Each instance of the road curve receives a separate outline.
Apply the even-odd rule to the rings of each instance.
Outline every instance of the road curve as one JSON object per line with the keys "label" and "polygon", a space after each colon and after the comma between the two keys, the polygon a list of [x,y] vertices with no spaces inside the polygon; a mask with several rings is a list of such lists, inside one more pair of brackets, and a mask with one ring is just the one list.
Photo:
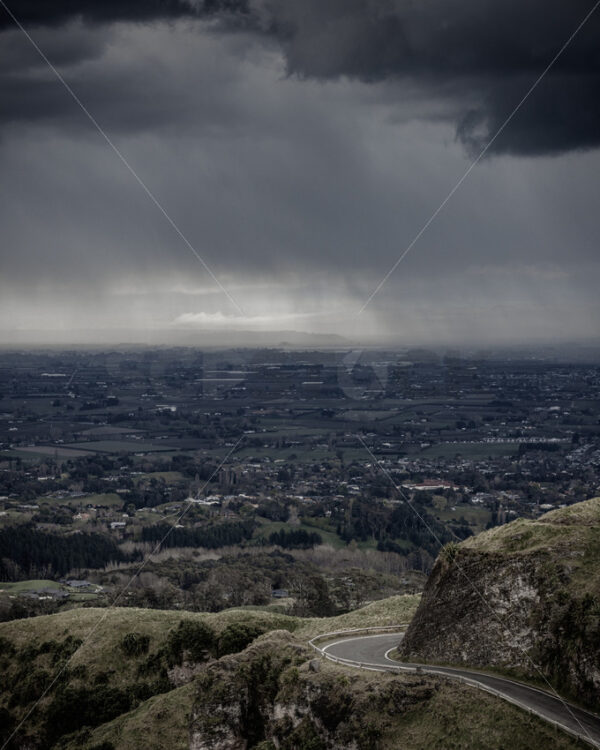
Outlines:
{"label": "road curve", "polygon": [[463,681],[493,693],[559,726],[568,732],[577,736],[594,746],[600,748],[600,717],[563,701],[549,693],[515,681],[497,676],[459,668],[442,667],[399,662],[389,658],[389,652],[397,647],[404,633],[376,635],[339,638],[325,645],[320,645],[319,649],[327,656],[356,667],[360,661],[362,667],[385,671],[397,672],[404,670],[412,671],[418,668],[427,673],[438,674]]}

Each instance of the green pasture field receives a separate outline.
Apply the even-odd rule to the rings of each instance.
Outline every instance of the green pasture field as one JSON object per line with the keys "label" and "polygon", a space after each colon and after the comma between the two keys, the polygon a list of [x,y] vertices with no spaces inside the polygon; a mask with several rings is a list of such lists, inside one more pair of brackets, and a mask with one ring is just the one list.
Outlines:
{"label": "green pasture field", "polygon": [[94,600],[98,598],[98,594],[91,592],[79,592],[77,593],[72,593],[69,598],[69,602],[86,602]]}
{"label": "green pasture field", "polygon": [[73,443],[64,447],[73,448],[81,451],[92,452],[121,453],[155,452],[172,451],[173,447],[160,443],[153,443],[146,441],[141,441],[100,440],[96,441]]}
{"label": "green pasture field", "polygon": [[120,435],[137,433],[141,435],[141,434],[146,432],[146,430],[130,427],[122,427],[115,425],[98,425],[100,426],[91,427],[80,432],[80,435],[90,439],[95,438],[100,438],[104,435]]}
{"label": "green pasture field", "polygon": [[33,513],[32,511],[26,512],[8,510],[6,515],[0,516],[0,527],[11,526],[27,523],[31,520]]}
{"label": "green pasture field", "polygon": [[493,457],[514,455],[518,450],[518,443],[489,444],[465,443],[443,443],[431,446],[423,450],[420,455],[432,458],[451,458],[459,454],[465,458],[482,459]]}
{"label": "green pasture field", "polygon": [[[310,533],[318,533],[321,537],[322,543],[330,546],[336,549],[341,549],[347,547],[346,542],[339,537],[337,533],[329,528],[324,524],[320,524],[317,519],[303,519],[299,526],[292,526],[284,522],[272,522],[267,519],[257,517],[259,521],[262,525],[255,531],[253,539],[267,539],[273,533],[283,529],[287,531],[302,529]],[[356,542],[359,549],[376,549],[376,542],[370,539],[369,540]],[[413,548],[411,544],[407,543],[407,551]],[[398,544],[403,544],[403,540],[399,540]]]}
{"label": "green pasture field", "polygon": [[443,511],[436,513],[437,519],[443,522],[454,520],[458,521],[462,517],[466,519],[473,528],[474,533],[479,533],[479,531],[485,530],[487,524],[491,518],[491,512],[487,509],[475,507],[468,504],[458,504],[453,506],[456,510],[452,511],[449,507]]}
{"label": "green pasture field", "polygon": [[82,498],[70,498],[83,505],[105,506],[110,507],[122,507],[125,500],[116,493],[102,493],[80,497]]}
{"label": "green pasture field", "polygon": [[59,590],[63,588],[63,586],[55,581],[39,579],[40,580],[28,580],[16,582],[0,582],[0,593],[11,594],[17,594],[44,589],[52,589]]}
{"label": "green pasture field", "polygon": [[85,507],[89,505],[98,506],[103,506],[115,508],[121,508],[126,499],[120,496],[116,493],[98,493],[90,495],[84,495],[76,497],[64,497],[60,498],[51,496],[47,497],[44,496],[36,498],[35,503],[39,505],[52,505],[73,507],[74,508]]}
{"label": "green pasture field", "polygon": [[340,414],[339,417],[347,421],[356,422],[369,421],[367,422],[386,420],[398,415],[398,412],[394,410],[384,409],[379,410],[367,409],[350,409]]}
{"label": "green pasture field", "polygon": [[249,438],[256,437],[263,437],[266,439],[280,438],[289,439],[298,439],[304,437],[319,437],[335,433],[335,430],[325,428],[309,427],[296,423],[287,425],[283,420],[261,420],[261,426],[268,430],[264,433],[258,432],[253,435],[248,435]]}
{"label": "green pasture field", "polygon": [[336,533],[303,522],[298,526],[292,526],[284,522],[273,522],[257,516],[257,520],[262,524],[256,530],[253,538],[258,539],[267,539],[273,533],[282,530],[290,531],[295,530],[302,529],[310,533],[319,533],[324,544],[328,544],[337,549],[345,547],[345,544]]}
{"label": "green pasture field", "polygon": [[62,446],[38,446],[25,446],[13,449],[2,453],[10,455],[13,457],[19,457],[34,460],[43,460],[49,458],[54,458],[55,454],[59,458],[75,458],[84,456],[89,454],[89,451]]}

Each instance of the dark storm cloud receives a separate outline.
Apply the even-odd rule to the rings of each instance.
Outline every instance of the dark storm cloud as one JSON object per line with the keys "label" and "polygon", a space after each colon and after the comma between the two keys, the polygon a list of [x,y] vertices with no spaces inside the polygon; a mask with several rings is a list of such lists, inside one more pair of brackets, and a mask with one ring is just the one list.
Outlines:
{"label": "dark storm cloud", "polygon": [[[349,75],[367,82],[398,78],[416,81],[426,90],[446,85],[465,108],[457,124],[458,139],[475,152],[491,138],[593,5],[589,1],[537,0],[525,3],[520,0],[356,0],[301,0],[286,2],[271,0],[263,6],[263,25],[280,40],[290,72],[306,77],[329,78]],[[593,15],[571,46],[566,50],[507,131],[494,143],[494,151],[530,154],[540,154],[597,146],[600,142],[600,13]]]}
{"label": "dark storm cloud", "polygon": [[1,144],[0,328],[150,328],[170,325],[292,328],[374,337],[389,333],[425,337],[539,337],[596,335],[598,315],[597,215],[593,190],[600,167],[600,151],[548,159],[494,159],[477,169],[358,321],[356,312],[469,163],[462,147],[453,140],[453,124],[477,103],[467,78],[383,76],[383,82],[360,82],[361,76],[286,74],[286,59],[264,8],[252,21],[262,32],[221,34],[222,23],[193,22],[90,24],[74,19],[65,25],[36,27],[33,35],[52,60],[60,57],[62,73],[203,258],[249,316],[245,322],[84,117],[16,29],[2,32],[0,53],[13,63],[11,101],[0,97],[0,108],[23,113],[18,127],[5,127]]}
{"label": "dark storm cloud", "polygon": [[[165,0],[161,2],[102,0],[45,2],[29,0],[13,0],[12,10],[25,26],[58,25],[78,19],[93,24],[121,21],[147,21],[185,17],[216,20],[221,30],[245,29],[275,41],[283,51],[288,72],[299,77],[330,80],[345,77],[367,82],[400,81],[420,90],[422,96],[438,96],[441,88],[448,101],[448,117],[455,120],[458,139],[474,153],[493,135],[592,6],[591,0],[535,0],[525,3],[520,0],[298,0]],[[600,142],[600,12],[592,17],[503,135],[494,143],[494,151],[521,154],[542,154],[596,147]],[[10,96],[3,110],[7,119],[36,119],[43,111],[49,96],[37,90],[40,101],[30,108],[26,99],[17,102],[10,95],[10,81],[2,86]],[[0,12],[0,23],[7,27],[11,21]],[[118,91],[113,105],[119,105]]]}
{"label": "dark storm cloud", "polygon": [[[122,21],[149,21],[160,19],[190,16],[208,16],[232,13],[237,14],[245,12],[247,3],[243,0],[61,0],[54,2],[43,0],[13,0],[6,4],[20,23],[27,27],[48,26],[56,26],[76,19],[99,23]],[[11,27],[14,22],[7,12],[0,8],[0,28]]]}

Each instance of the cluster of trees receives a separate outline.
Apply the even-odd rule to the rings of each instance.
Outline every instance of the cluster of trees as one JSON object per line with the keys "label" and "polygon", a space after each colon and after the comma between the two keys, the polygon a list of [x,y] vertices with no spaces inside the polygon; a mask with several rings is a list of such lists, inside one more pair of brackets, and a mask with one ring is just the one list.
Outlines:
{"label": "cluster of trees", "polygon": [[3,690],[8,697],[5,708],[0,712],[0,742],[8,742],[12,731],[17,727],[17,718],[25,708],[47,694],[49,699],[32,735],[25,735],[18,731],[7,746],[11,748],[26,747],[51,747],[61,735],[86,726],[97,726],[128,710],[139,700],[135,688],[121,689],[102,684],[74,686],[71,681],[87,677],[87,666],[68,667],[68,660],[81,644],[81,640],[68,636],[62,641],[47,641],[37,644],[30,643],[18,649],[8,639],[0,639],[1,666],[3,673]]}
{"label": "cluster of trees", "polygon": [[193,662],[203,661],[211,656],[216,658],[243,650],[258,636],[266,632],[267,626],[262,626],[254,622],[233,622],[227,625],[219,634],[207,623],[190,620],[181,620],[177,628],[170,631],[164,650],[170,665],[181,664],[184,659]]}
{"label": "cluster of trees", "polygon": [[289,530],[281,529],[280,531],[271,533],[268,539],[270,544],[277,545],[283,548],[292,549],[306,549],[311,548],[322,543],[322,537],[316,532],[309,532],[303,529],[293,529]]}
{"label": "cluster of trees", "polygon": [[273,521],[280,522],[286,521],[289,515],[289,511],[288,504],[285,503],[272,498],[261,502],[257,510],[258,515]]}
{"label": "cluster of trees", "polygon": [[19,458],[15,462],[16,470],[12,470],[0,472],[0,495],[11,496],[17,496],[22,501],[28,502],[33,500],[43,493],[57,489],[61,486],[59,482],[52,480],[48,480],[42,483],[37,478],[30,476],[19,470],[21,466]]}
{"label": "cluster of trees", "polygon": [[23,525],[0,529],[0,581],[15,581],[32,578],[50,578],[66,575],[70,570],[88,568],[102,568],[110,563],[131,561],[139,558],[139,554],[125,555],[111,538],[96,533],[81,533],[66,535],[51,534],[37,530],[31,525]]}
{"label": "cluster of trees", "polygon": [[188,528],[175,528],[165,523],[142,528],[142,541],[160,543],[164,548],[181,547],[202,547],[212,549],[239,544],[243,541],[251,538],[255,527],[255,522],[250,520],[216,524],[211,526]]}
{"label": "cluster of trees", "polygon": [[[360,499],[353,501],[350,507],[338,524],[337,531],[341,538],[348,542],[354,540],[358,541],[375,540],[379,543],[381,549],[389,551],[398,551],[393,544],[394,540],[405,540],[433,555],[437,554],[440,544],[444,544],[454,538],[451,531],[429,513],[425,507],[415,502],[414,508],[410,508],[407,503],[399,504],[392,508],[379,504],[370,503]],[[470,528],[460,525],[461,537],[471,534]]]}

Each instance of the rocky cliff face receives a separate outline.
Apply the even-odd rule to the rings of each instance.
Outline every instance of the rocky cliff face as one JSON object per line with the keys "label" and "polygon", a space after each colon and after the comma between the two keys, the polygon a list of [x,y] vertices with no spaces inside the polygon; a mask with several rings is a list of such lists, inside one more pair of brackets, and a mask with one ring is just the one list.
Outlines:
{"label": "rocky cliff face", "polygon": [[428,582],[419,608],[400,647],[401,657],[406,660],[467,665],[479,667],[492,666],[513,669],[517,673],[539,678],[539,669],[558,688],[597,710],[600,705],[600,498],[547,514],[536,521],[521,520],[492,530],[458,545],[448,545],[439,556]]}
{"label": "rocky cliff face", "polygon": [[386,679],[367,685],[360,675],[347,675],[314,658],[314,652],[294,641],[292,636],[284,631],[277,631],[251,645],[243,654],[224,658],[208,666],[203,674],[197,678],[197,695],[191,725],[190,750],[297,750],[302,747],[317,750],[372,750],[390,745],[381,743],[386,730],[398,717],[414,708],[425,706],[439,688],[439,681],[428,678]]}
{"label": "rocky cliff face", "polygon": [[530,625],[532,614],[541,602],[536,561],[522,558],[503,560],[501,556],[461,550],[452,563],[440,558],[434,567],[424,593],[423,600],[402,644],[402,653],[412,658],[441,663],[450,662],[480,666],[493,665],[522,666],[527,662],[526,653],[534,646],[535,634]]}

